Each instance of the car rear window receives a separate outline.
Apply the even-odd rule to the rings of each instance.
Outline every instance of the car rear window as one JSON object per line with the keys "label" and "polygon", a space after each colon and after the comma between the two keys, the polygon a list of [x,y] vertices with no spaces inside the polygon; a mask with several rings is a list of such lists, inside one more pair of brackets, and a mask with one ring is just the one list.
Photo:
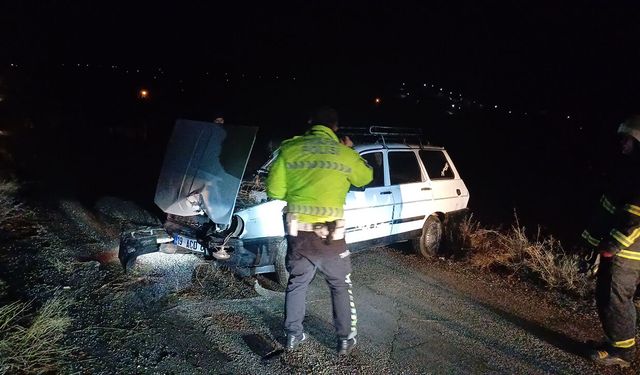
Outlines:
{"label": "car rear window", "polygon": [[436,150],[420,150],[419,153],[421,159],[425,167],[428,177],[432,180],[453,179],[454,175],[453,171],[446,157],[442,151]]}
{"label": "car rear window", "polygon": [[411,151],[409,152],[395,152],[393,151],[388,153],[390,180],[391,185],[421,182],[422,178],[420,168],[415,153]]}

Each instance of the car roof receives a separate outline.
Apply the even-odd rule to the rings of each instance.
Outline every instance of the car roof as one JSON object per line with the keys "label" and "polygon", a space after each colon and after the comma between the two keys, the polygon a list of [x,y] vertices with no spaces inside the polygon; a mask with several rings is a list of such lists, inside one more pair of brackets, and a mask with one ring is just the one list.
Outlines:
{"label": "car roof", "polygon": [[439,146],[411,144],[399,143],[361,143],[354,145],[354,149],[359,152],[382,150],[386,149],[391,150],[413,150],[417,149],[432,150],[444,150],[444,148]]}

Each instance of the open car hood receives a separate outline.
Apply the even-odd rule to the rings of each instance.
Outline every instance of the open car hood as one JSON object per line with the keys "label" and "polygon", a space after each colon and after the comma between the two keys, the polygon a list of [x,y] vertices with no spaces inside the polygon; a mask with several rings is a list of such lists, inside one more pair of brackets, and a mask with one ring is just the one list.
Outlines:
{"label": "open car hood", "polygon": [[258,128],[254,127],[226,125],[179,119],[176,123],[167,148],[156,190],[155,204],[166,213],[182,216],[193,216],[204,212],[214,222],[220,224],[230,224],[238,192],[251,150],[253,146]]}

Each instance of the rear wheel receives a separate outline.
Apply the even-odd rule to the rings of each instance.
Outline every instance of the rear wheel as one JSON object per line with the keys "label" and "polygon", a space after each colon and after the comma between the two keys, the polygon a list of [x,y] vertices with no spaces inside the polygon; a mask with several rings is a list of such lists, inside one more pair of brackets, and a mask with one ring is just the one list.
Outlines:
{"label": "rear wheel", "polygon": [[277,282],[282,286],[286,287],[288,283],[289,275],[286,265],[287,246],[287,242],[286,237],[275,241],[271,243],[271,249],[275,254],[275,263],[274,263]]}
{"label": "rear wheel", "polygon": [[413,241],[414,249],[426,258],[432,258],[438,255],[439,250],[442,238],[443,230],[441,221],[437,216],[433,215],[428,217],[423,226],[422,232],[421,236]]}

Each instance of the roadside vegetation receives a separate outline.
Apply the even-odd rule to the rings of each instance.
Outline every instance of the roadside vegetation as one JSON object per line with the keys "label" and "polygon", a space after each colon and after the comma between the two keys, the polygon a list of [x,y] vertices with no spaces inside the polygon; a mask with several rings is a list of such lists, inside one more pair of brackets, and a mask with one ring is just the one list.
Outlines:
{"label": "roadside vegetation", "polygon": [[[52,297],[42,303],[40,309],[36,308],[39,303],[35,301],[25,303],[19,290],[11,290],[11,279],[6,277],[11,272],[7,270],[4,281],[0,276],[0,374],[36,374],[56,372],[71,350],[61,343],[71,322],[67,311],[70,300],[57,296]],[[20,254],[15,253],[16,247],[11,245],[23,241],[30,241],[39,235],[44,234],[44,228],[36,222],[33,212],[19,200],[19,183],[14,180],[1,180],[0,185],[0,236],[5,244],[0,252],[0,262],[5,264],[12,263]]]}
{"label": "roadside vegetation", "polygon": [[514,223],[508,228],[489,229],[484,227],[471,216],[467,217],[457,228],[456,232],[450,231],[447,235],[450,246],[450,252],[455,258],[464,260],[475,267],[526,280],[549,289],[556,290],[581,298],[589,296],[593,289],[593,280],[579,269],[582,259],[580,255],[566,252],[559,241],[552,236],[542,234],[540,228],[533,232],[528,232],[526,228],[520,224],[518,217],[514,214]]}
{"label": "roadside vegetation", "polygon": [[30,314],[32,307],[30,303],[16,302],[0,307],[0,374],[8,373],[47,373],[57,370],[66,356],[71,352],[61,344],[65,332],[70,325],[70,319],[67,314],[67,309],[69,305],[69,301],[60,297],[53,297],[40,309],[34,315]]}

